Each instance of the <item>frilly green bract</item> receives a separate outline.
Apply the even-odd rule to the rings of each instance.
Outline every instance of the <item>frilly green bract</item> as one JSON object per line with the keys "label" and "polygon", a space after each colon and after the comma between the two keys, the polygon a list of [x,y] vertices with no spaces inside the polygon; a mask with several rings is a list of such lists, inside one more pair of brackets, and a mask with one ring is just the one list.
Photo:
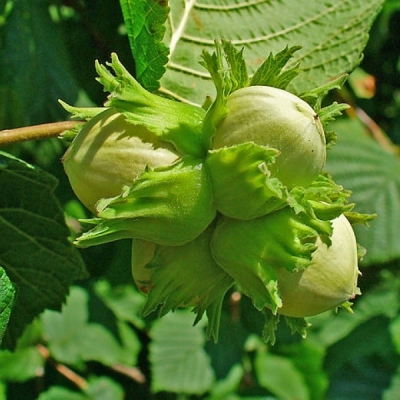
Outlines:
{"label": "frilly green bract", "polygon": [[144,316],[158,309],[161,316],[179,307],[192,307],[197,316],[195,322],[199,321],[205,311],[208,317],[208,336],[217,339],[221,308],[224,296],[234,282],[231,276],[218,266],[211,255],[210,242],[213,231],[212,225],[193,241],[181,246],[156,246],[154,257],[145,267],[151,274],[150,282],[152,287],[149,293],[148,298],[143,310]]}
{"label": "frilly green bract", "polygon": [[198,157],[204,156],[206,151],[202,142],[202,125],[205,111],[199,107],[165,98],[147,91],[139,84],[120,62],[117,55],[113,53],[111,57],[111,62],[106,65],[112,68],[111,73],[106,66],[96,62],[96,69],[99,76],[97,80],[104,86],[105,91],[110,92],[106,106],[113,107],[119,112],[125,115],[127,121],[135,125],[142,125],[157,135],[163,140],[172,143],[180,153]]}
{"label": "frilly green bract", "polygon": [[215,217],[216,213],[209,176],[203,162],[192,157],[186,156],[169,166],[157,168],[143,172],[131,187],[126,187],[118,197],[100,200],[97,206],[98,218],[86,221],[90,224],[95,224],[96,227],[84,233],[76,240],[76,244],[81,247],[86,247],[125,238],[136,238],[150,241],[160,245],[177,246],[186,243],[194,239],[203,232]]}
{"label": "frilly green bract", "polygon": [[250,142],[209,151],[206,161],[212,181],[214,197],[218,211],[228,217],[247,220],[258,217],[281,208],[287,204],[288,190],[277,178],[270,178],[269,165],[274,162],[275,156],[280,155],[277,150],[254,144]]}
{"label": "frilly green bract", "polygon": [[218,223],[211,242],[211,247],[213,256],[218,265],[233,277],[244,293],[251,298],[255,307],[260,310],[266,307],[276,313],[282,302],[280,297],[276,273],[277,268],[283,268],[289,271],[297,271],[308,267],[311,263],[312,253],[317,249],[317,237],[331,234],[331,225],[329,221],[322,221],[313,218],[304,213],[296,214],[290,206],[265,216],[249,220],[240,220],[222,217]]}

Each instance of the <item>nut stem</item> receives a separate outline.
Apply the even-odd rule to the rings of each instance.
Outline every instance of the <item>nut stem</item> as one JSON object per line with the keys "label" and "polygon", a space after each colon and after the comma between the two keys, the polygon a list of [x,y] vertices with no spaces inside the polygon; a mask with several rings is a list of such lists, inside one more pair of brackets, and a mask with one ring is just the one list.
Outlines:
{"label": "nut stem", "polygon": [[60,122],[56,122],[44,124],[30,126],[13,129],[9,129],[0,131],[0,147],[7,145],[31,140],[46,139],[59,136],[63,132],[70,129],[74,128],[77,124],[81,124],[83,121],[64,121]]}

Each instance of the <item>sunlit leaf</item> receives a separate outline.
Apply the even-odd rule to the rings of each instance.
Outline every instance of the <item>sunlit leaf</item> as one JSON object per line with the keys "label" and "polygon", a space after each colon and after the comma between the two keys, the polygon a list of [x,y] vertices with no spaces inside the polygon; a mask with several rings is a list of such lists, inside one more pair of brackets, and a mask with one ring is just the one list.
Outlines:
{"label": "sunlit leaf", "polygon": [[310,340],[304,340],[297,343],[282,346],[281,353],[292,361],[295,366],[301,373],[310,393],[310,398],[315,399],[322,399],[326,397],[326,392],[329,385],[329,379],[324,369],[325,349],[320,344]]}
{"label": "sunlit leaf", "polygon": [[206,400],[235,400],[240,398],[234,394],[240,386],[244,373],[244,369],[240,364],[235,364],[231,369],[228,374],[224,379],[220,380],[212,387],[210,395]]}
{"label": "sunlit leaf", "polygon": [[53,386],[48,390],[42,393],[38,398],[38,400],[106,400],[124,400],[124,394],[121,386],[111,379],[104,377],[97,377],[90,380],[87,387],[84,391],[84,393],[70,390],[60,386]]}
{"label": "sunlit leaf", "polygon": [[358,64],[367,39],[367,32],[382,3],[382,0],[363,1],[359,0],[351,2],[343,0],[321,2],[317,0],[247,1],[239,2],[232,0],[225,1],[215,0],[204,2],[193,0],[171,1],[171,16],[168,21],[165,43],[170,47],[170,56],[166,73],[160,82],[164,89],[192,102],[202,104],[206,96],[215,96],[215,91],[207,73],[199,64],[200,55],[205,48],[209,49],[214,46],[214,40],[223,38],[230,41],[239,48],[245,47],[244,55],[248,62],[250,73],[255,71],[271,52],[276,53],[288,46],[302,46],[301,50],[296,53],[291,63],[291,67],[300,61],[304,72],[289,85],[288,89],[296,93],[300,93],[321,85],[351,70]]}

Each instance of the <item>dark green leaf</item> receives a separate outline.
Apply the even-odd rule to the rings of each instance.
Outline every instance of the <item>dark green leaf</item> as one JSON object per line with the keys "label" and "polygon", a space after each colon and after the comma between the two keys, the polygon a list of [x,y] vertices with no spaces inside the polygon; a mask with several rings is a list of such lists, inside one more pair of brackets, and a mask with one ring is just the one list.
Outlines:
{"label": "dark green leaf", "polygon": [[78,88],[72,74],[60,27],[51,20],[48,8],[48,2],[40,0],[21,0],[13,2],[13,7],[7,18],[7,22],[3,29],[3,40],[0,44],[0,57],[2,61],[0,65],[0,129],[17,127],[25,125],[49,122],[65,117],[66,113],[56,101],[61,98],[70,103],[74,103],[78,96]]}
{"label": "dark green leaf", "polygon": [[132,53],[134,58],[136,70],[136,78],[141,84],[145,88],[150,91],[156,91],[159,87],[159,80],[165,72],[165,65],[168,61],[168,47],[162,42],[165,32],[165,22],[168,16],[169,10],[168,1],[140,0],[120,0],[122,10]]}
{"label": "dark green leaf", "polygon": [[0,267],[0,344],[1,344],[10,316],[14,302],[16,293],[15,287],[8,277],[3,268]]}
{"label": "dark green leaf", "polygon": [[336,315],[333,311],[308,319],[316,329],[319,318],[327,318],[320,328],[309,336],[314,338],[314,334],[316,334],[316,340],[322,345],[328,347],[342,339],[349,336],[352,331],[358,326],[367,321],[377,316],[383,315],[392,318],[397,315],[400,306],[398,296],[398,288],[396,285],[397,281],[393,277],[389,277],[386,282],[378,285],[372,290],[362,295],[353,307],[354,314],[340,310]]}
{"label": "dark green leaf", "polygon": [[70,286],[74,280],[84,278],[86,274],[84,266],[79,254],[68,240],[69,232],[64,220],[64,216],[54,196],[54,191],[58,182],[52,176],[0,151],[0,185],[2,189],[0,193],[0,229],[2,237],[0,244],[0,263],[6,272],[9,278],[18,288],[18,294],[5,337],[6,346],[12,346],[27,324],[46,308],[53,309],[59,309],[67,294]]}

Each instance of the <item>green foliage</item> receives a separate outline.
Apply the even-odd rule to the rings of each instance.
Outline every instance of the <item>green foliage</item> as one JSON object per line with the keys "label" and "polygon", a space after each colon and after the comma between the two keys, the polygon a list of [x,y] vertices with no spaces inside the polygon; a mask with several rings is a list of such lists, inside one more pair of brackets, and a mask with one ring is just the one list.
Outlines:
{"label": "green foliage", "polygon": [[14,284],[10,280],[5,272],[3,268],[0,267],[0,345],[8,323],[13,306],[16,292]]}
{"label": "green foliage", "polygon": [[162,1],[158,2],[154,2],[137,0],[120,0],[122,11],[132,53],[135,63],[135,77],[142,86],[150,91],[154,91],[159,88],[159,80],[165,72],[164,66],[168,60],[169,49],[162,41],[165,31],[165,22],[168,17],[169,9],[166,2]]}
{"label": "green foliage", "polygon": [[203,349],[205,340],[204,333],[200,323],[195,327],[192,326],[192,316],[187,312],[176,312],[154,322],[149,336],[153,339],[150,348],[149,358],[153,368],[153,375],[152,388],[154,392],[167,391],[185,394],[202,394],[209,391],[214,380],[214,374],[210,364],[209,358]]}
{"label": "green foliage", "polygon": [[[3,238],[0,244],[0,262],[10,279],[19,289],[4,341],[7,346],[13,346],[16,340],[28,323],[46,308],[59,310],[73,280],[86,277],[85,268],[78,252],[68,240],[70,233],[65,224],[63,213],[54,194],[57,183],[56,179],[48,173],[2,152],[0,152],[0,185],[2,189],[0,193],[0,228]],[[2,301],[7,301],[10,295],[7,291],[3,294]]]}
{"label": "green foliage", "polygon": [[301,0],[285,0],[278,2],[254,2],[244,7],[239,3],[223,3],[215,2],[205,5],[198,4],[194,1],[182,2],[174,2],[171,6],[171,16],[168,21],[165,42],[170,48],[170,57],[166,73],[161,80],[162,87],[190,101],[201,104],[206,96],[215,96],[211,83],[207,79],[207,75],[198,63],[199,57],[205,47],[211,47],[215,39],[225,38],[240,48],[245,47],[248,63],[253,69],[248,72],[253,73],[270,52],[277,53],[287,46],[301,45],[301,50],[297,52],[291,63],[295,65],[300,61],[304,73],[289,86],[289,90],[295,93],[301,93],[327,82],[346,72],[350,72],[360,61],[360,56],[368,38],[367,33],[376,14],[381,7],[382,1],[378,0],[366,2],[362,0],[350,3],[339,1],[324,2]]}
{"label": "green foliage", "polygon": [[383,262],[398,258],[400,254],[400,242],[395,240],[397,229],[400,223],[400,204],[398,198],[398,189],[400,173],[400,166],[398,160],[398,155],[383,148],[373,138],[368,136],[365,125],[356,119],[348,119],[332,123],[331,128],[337,133],[338,137],[335,147],[328,155],[327,168],[333,176],[337,182],[353,192],[351,198],[357,205],[357,211],[362,212],[368,210],[373,213],[379,213],[379,218],[371,222],[371,229],[366,230],[365,227],[355,227],[359,242],[368,249],[364,262],[368,264]]}
{"label": "green foliage", "polygon": [[43,328],[43,333],[50,343],[49,350],[54,357],[61,362],[68,364],[74,364],[78,365],[85,361],[98,361],[106,365],[112,365],[121,362],[125,362],[125,354],[130,358],[133,353],[125,353],[124,350],[107,330],[102,325],[88,322],[87,295],[83,289],[73,288],[68,299],[67,303],[63,306],[62,313],[46,310],[41,316],[41,320]]}
{"label": "green foliage", "polygon": [[[70,242],[80,234],[79,218],[86,218],[85,211],[70,206],[75,200],[58,161],[64,149],[59,141],[29,142],[6,147],[0,158],[0,337],[5,334],[3,345],[15,348],[0,350],[0,399],[23,400],[110,400],[126,398],[236,400],[302,398],[312,400],[354,398],[395,400],[400,394],[399,261],[398,147],[387,145],[385,133],[398,145],[400,141],[400,103],[394,94],[399,90],[398,42],[399,2],[395,0],[306,2],[292,0],[251,2],[244,6],[236,2],[169,1],[170,14],[165,2],[123,0],[113,1],[6,0],[0,3],[0,129],[61,120],[67,116],[56,100],[61,99],[75,106],[101,107],[106,98],[95,78],[94,59],[104,64],[114,51],[144,88],[199,105],[217,95],[208,72],[200,63],[202,51],[211,52],[217,39],[231,40],[235,50],[228,54],[234,80],[240,84],[270,82],[269,72],[277,68],[293,50],[278,82],[316,106],[329,129],[329,141],[338,141],[329,153],[327,167],[336,182],[353,191],[350,200],[358,204],[355,211],[379,214],[369,227],[355,225],[358,241],[369,250],[363,260],[360,284],[363,295],[355,300],[354,313],[330,312],[306,319],[309,324],[307,340],[291,336],[289,329],[272,321],[276,345],[268,349],[259,338],[265,319],[254,311],[250,300],[231,287],[218,305],[222,314],[218,344],[206,342],[205,317],[193,328],[193,315],[177,310],[154,322],[153,315],[141,316],[146,297],[133,286],[130,270],[131,241],[114,243],[77,252]],[[378,78],[375,96],[368,99],[355,89],[356,78],[339,91],[347,76],[361,60],[370,31],[370,37],[361,67]],[[330,123],[346,105],[325,106],[323,98],[354,106],[343,119]],[[186,296],[197,290],[199,283],[186,272],[178,281],[193,280],[186,288]],[[82,256],[91,275],[79,288],[72,286],[75,280],[87,278]],[[366,111],[385,131],[379,130],[359,109]],[[156,264],[158,276],[172,275]],[[246,72],[239,60],[242,55],[247,62]],[[177,296],[170,286],[163,294]],[[169,248],[157,258],[167,260]],[[75,373],[66,378],[62,370]],[[383,10],[369,30],[382,5]],[[214,313],[205,313],[211,323]],[[176,297],[171,310],[179,305]],[[322,92],[311,92],[317,86]]]}
{"label": "green foliage", "polygon": [[[60,107],[54,106],[58,99],[61,98],[68,102],[73,103],[77,100],[79,89],[70,68],[71,61],[68,57],[63,36],[59,26],[52,21],[48,9],[47,2],[40,0],[21,0],[6,2],[4,12],[4,20],[1,34],[2,38],[0,42],[0,126],[10,128],[52,121],[67,117],[65,111]],[[43,92],[43,87],[50,88]],[[54,103],[52,107],[47,106]],[[19,70],[18,74],[13,73]]]}
{"label": "green foliage", "polygon": [[61,400],[59,399],[68,400],[109,400],[113,399],[118,400],[124,400],[124,395],[123,390],[120,385],[117,384],[113,381],[106,377],[101,377],[97,378],[91,379],[82,394],[58,386],[54,386],[47,391],[42,393],[37,400]]}
{"label": "green foliage", "polygon": [[266,352],[259,352],[255,361],[256,370],[259,374],[258,378],[261,386],[267,389],[274,394],[280,399],[285,400],[293,399],[294,397],[303,400],[309,399],[309,394],[304,381],[300,373],[289,359],[281,356],[270,354]]}

